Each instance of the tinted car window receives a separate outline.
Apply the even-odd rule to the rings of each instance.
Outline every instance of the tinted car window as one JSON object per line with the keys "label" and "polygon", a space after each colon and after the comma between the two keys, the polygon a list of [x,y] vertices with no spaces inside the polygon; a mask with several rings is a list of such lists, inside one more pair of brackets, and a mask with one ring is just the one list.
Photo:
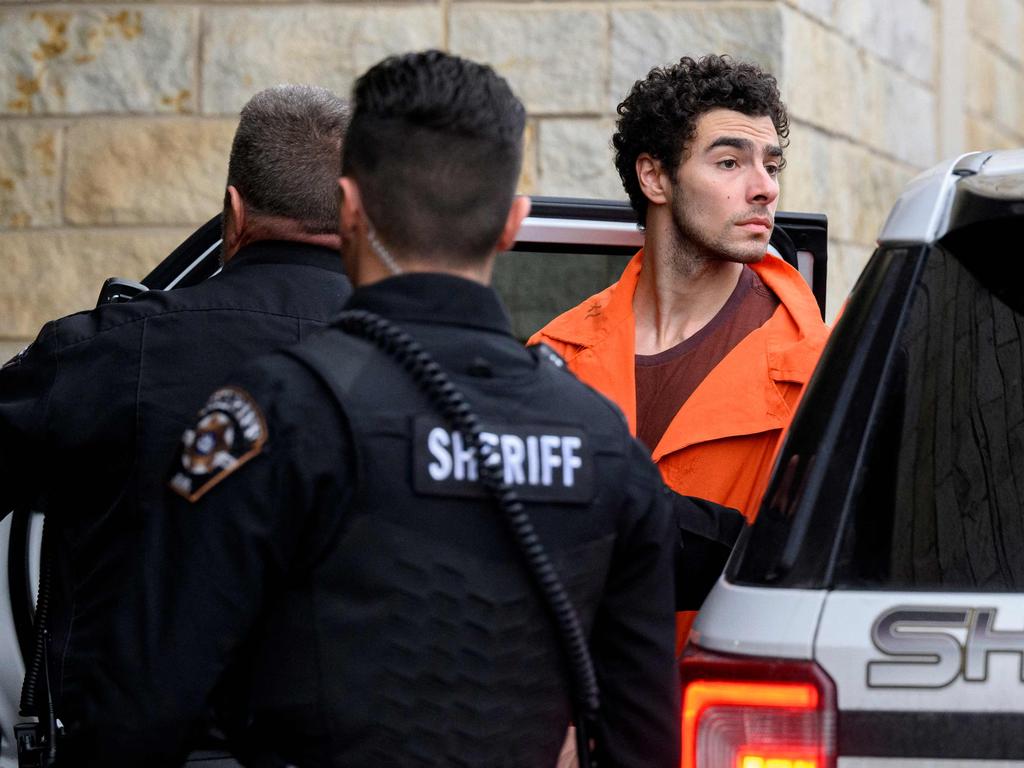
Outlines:
{"label": "tinted car window", "polygon": [[759,586],[1018,591],[1024,584],[1024,442],[1024,292],[1014,283],[1015,263],[1000,255],[1000,230],[988,225],[983,240],[968,231],[932,247],[880,249],[865,271],[811,381],[782,452],[757,521],[749,531],[727,570],[731,581]]}
{"label": "tinted car window", "polygon": [[[962,237],[934,248],[925,262],[913,292],[881,394],[881,416],[867,448],[870,455],[856,493],[836,574],[837,586],[875,585],[887,588],[921,588],[999,591],[1024,589],[1024,445],[1024,313],[1002,300],[1016,267],[1001,253],[980,251],[978,243]],[[984,269],[969,270],[964,264],[984,259]]]}
{"label": "tinted car window", "polygon": [[922,248],[887,248],[876,252],[860,278],[813,375],[792,424],[756,522],[741,540],[726,572],[731,581],[758,586],[818,588],[831,584],[831,572],[856,480],[866,472],[863,445],[877,423],[877,399],[909,293],[922,258]]}
{"label": "tinted car window", "polygon": [[578,253],[580,246],[574,246],[574,252],[553,253],[547,252],[507,252],[499,254],[493,277],[493,285],[500,295],[512,318],[513,331],[518,338],[525,340],[555,317],[618,280],[627,263],[636,249],[618,249],[620,253]]}

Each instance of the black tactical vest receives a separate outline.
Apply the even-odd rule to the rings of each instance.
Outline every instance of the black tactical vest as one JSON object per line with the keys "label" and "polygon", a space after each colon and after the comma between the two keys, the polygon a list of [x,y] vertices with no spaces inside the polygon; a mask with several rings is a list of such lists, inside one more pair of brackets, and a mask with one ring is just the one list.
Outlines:
{"label": "black tactical vest", "polygon": [[[347,765],[553,766],[572,712],[569,676],[555,629],[497,507],[476,480],[475,458],[445,424],[405,370],[370,344],[334,329],[291,353],[328,384],[348,422],[357,456],[358,487],[352,508],[338,510],[346,525],[327,556],[297,583],[275,615],[286,618],[264,629],[253,678],[261,682],[250,698],[255,719],[246,736],[250,747],[288,745],[273,750],[290,762]],[[529,375],[451,376],[480,418],[485,434],[502,456],[506,478],[523,500],[587,631],[592,626],[615,543],[628,446],[620,417],[608,404],[550,362],[537,358]],[[313,712],[303,691],[317,690],[318,702]]]}

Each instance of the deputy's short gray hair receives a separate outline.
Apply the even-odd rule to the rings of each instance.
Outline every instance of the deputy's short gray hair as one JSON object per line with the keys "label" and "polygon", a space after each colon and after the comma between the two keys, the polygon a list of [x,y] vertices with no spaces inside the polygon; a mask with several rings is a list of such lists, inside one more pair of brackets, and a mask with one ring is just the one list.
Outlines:
{"label": "deputy's short gray hair", "polygon": [[343,137],[350,118],[350,110],[347,102],[326,89],[313,86],[288,84],[272,87],[258,93],[243,107],[231,150],[227,183],[237,188],[250,215],[257,216],[261,214],[285,217],[296,221],[310,234],[337,233],[338,225],[340,159]]}

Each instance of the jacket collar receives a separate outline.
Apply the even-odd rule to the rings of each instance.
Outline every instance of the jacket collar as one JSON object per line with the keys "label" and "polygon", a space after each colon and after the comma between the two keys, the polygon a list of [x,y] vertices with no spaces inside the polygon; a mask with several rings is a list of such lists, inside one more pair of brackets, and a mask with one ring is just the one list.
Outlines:
{"label": "jacket collar", "polygon": [[410,273],[387,278],[355,290],[345,308],[366,310],[397,321],[423,322],[455,325],[511,335],[511,324],[507,313],[496,293],[492,288],[468,279],[440,273]]}
{"label": "jacket collar", "polygon": [[[778,257],[767,255],[760,263],[749,265],[781,302],[771,318],[739,343],[702,382],[673,419],[651,457],[656,461],[666,454],[705,441],[784,428],[790,417],[790,408],[776,385],[781,382],[806,383],[827,333],[814,298],[799,273]],[[555,319],[543,332],[552,338],[582,348],[575,356],[573,368],[582,380],[593,382],[601,392],[621,406],[635,435],[636,422],[635,385],[635,319],[631,305],[645,256],[642,248],[626,267],[619,281],[570,312]]]}
{"label": "jacket collar", "polygon": [[807,382],[820,354],[821,348],[828,334],[817,302],[800,273],[780,258],[767,254],[764,259],[751,267],[764,283],[780,300],[780,306],[771,320],[763,327],[766,333],[765,346],[770,376],[776,381]]}

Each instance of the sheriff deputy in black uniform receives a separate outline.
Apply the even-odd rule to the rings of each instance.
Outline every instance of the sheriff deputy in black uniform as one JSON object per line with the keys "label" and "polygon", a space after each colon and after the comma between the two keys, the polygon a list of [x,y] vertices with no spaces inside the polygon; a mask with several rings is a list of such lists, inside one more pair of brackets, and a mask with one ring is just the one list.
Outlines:
{"label": "sheriff deputy in black uniform", "polygon": [[0,370],[0,518],[17,505],[46,512],[46,547],[52,548],[55,581],[49,617],[51,686],[60,718],[73,736],[80,711],[80,697],[115,600],[122,594],[133,537],[129,534],[154,498],[161,500],[167,473],[183,428],[189,424],[211,388],[249,358],[301,340],[336,316],[352,291],[338,253],[338,177],[343,133],[350,114],[347,102],[321,88],[291,85],[268,89],[254,96],[242,111],[230,156],[224,213],[223,272],[198,286],[168,291],[148,291],[126,303],[105,305],[45,324],[34,343]]}
{"label": "sheriff deputy in black uniform", "polygon": [[[612,404],[566,372],[556,358],[521,346],[489,281],[496,253],[512,245],[530,200],[514,195],[523,153],[524,106],[489,67],[435,51],[387,58],[358,79],[343,162],[341,228],[346,265],[357,286],[341,323],[309,342],[249,365],[212,394],[185,436],[168,503],[144,560],[149,603],[139,603],[113,656],[125,676],[117,685],[135,696],[101,715],[106,759],[132,765],[174,765],[219,681],[230,689],[227,727],[242,763],[257,765],[346,766],[554,766],[585,674],[552,616],[567,617],[566,605],[550,608],[535,583],[543,548],[569,599],[589,651],[600,704],[588,731],[609,766],[678,766],[680,717],[674,645],[673,525],[658,474]],[[483,475],[504,485],[500,504],[481,486]],[[524,535],[529,563],[518,543],[524,510],[536,531]],[[484,451],[473,450],[473,414]]]}

